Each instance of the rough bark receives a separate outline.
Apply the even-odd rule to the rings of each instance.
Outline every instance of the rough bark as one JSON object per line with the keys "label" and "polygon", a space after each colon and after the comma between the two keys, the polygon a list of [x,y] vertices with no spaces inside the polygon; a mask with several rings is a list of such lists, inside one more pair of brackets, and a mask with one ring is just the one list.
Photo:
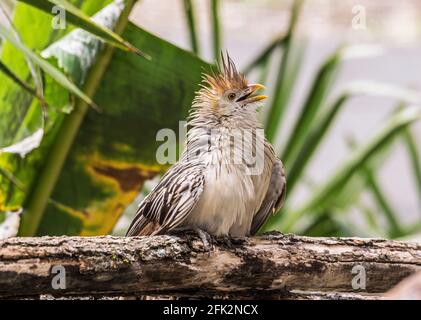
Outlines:
{"label": "rough bark", "polygon": [[[299,299],[376,299],[403,279],[421,269],[421,244],[377,239],[343,238],[314,238],[274,233],[259,237],[232,241],[215,240],[213,251],[204,251],[201,241],[192,234],[165,236],[128,238],[122,237],[64,237],[10,238],[0,242],[0,297],[60,297],[139,296],[144,295],[189,297]],[[52,280],[55,275],[51,273],[52,267],[62,265],[66,272],[66,289],[53,289]],[[353,290],[352,281],[356,274],[352,272],[354,266],[363,266],[366,274],[366,289]]]}

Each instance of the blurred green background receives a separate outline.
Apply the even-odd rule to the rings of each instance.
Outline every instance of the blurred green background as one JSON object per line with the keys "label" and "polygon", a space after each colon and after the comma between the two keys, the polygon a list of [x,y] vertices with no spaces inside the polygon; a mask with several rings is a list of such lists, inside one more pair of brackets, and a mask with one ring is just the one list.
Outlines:
{"label": "blurred green background", "polygon": [[[308,1],[158,0],[128,1],[70,1],[79,11],[69,9],[66,29],[53,30],[51,10],[56,1],[5,1],[2,6],[2,42],[0,84],[0,221],[4,236],[11,235],[18,225],[20,235],[71,234],[87,235],[124,234],[139,202],[167,168],[156,163],[155,151],[160,142],[155,141],[156,132],[163,127],[178,130],[178,120],[184,120],[200,78],[200,73],[218,60],[220,50],[227,50],[250,81],[264,83],[268,88],[270,98],[260,115],[268,136],[286,166],[288,186],[287,204],[281,212],[269,220],[262,231],[273,229],[316,236],[374,236],[416,240],[421,231],[421,188],[419,88],[421,84],[420,3],[416,1]],[[131,52],[134,46],[149,56],[151,60]],[[105,33],[96,23],[114,30],[116,34]],[[87,95],[82,97],[65,79]],[[104,8],[93,21],[82,15],[92,16]],[[92,32],[108,42],[106,47]],[[89,97],[102,109],[99,113]],[[80,31],[75,27],[82,27],[92,33]],[[19,43],[31,52],[21,50]]]}

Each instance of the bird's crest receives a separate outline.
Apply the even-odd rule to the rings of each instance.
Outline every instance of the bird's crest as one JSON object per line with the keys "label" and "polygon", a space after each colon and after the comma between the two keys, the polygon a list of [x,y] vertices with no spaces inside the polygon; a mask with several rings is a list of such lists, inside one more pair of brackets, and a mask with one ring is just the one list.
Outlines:
{"label": "bird's crest", "polygon": [[245,78],[237,69],[233,60],[232,60],[227,52],[225,56],[221,52],[221,63],[217,63],[217,69],[216,73],[213,69],[211,69],[212,73],[211,75],[207,74],[204,74],[203,77],[204,82],[210,86],[214,90],[218,92],[223,92],[227,90],[234,89],[241,89],[247,87],[247,82]]}

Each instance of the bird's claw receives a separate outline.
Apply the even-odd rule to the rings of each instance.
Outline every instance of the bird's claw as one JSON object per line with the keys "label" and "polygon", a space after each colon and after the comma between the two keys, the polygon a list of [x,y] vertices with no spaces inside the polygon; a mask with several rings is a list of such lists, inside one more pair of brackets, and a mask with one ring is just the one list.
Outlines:
{"label": "bird's claw", "polygon": [[201,240],[203,245],[204,250],[210,254],[211,249],[212,251],[212,246],[213,240],[210,234],[207,232],[199,228],[194,228],[194,231],[197,233]]}
{"label": "bird's claw", "polygon": [[179,227],[177,228],[172,230],[168,233],[175,234],[182,232],[187,232],[192,231],[198,235],[201,240],[203,247],[204,251],[208,252],[209,256],[213,248],[213,239],[211,235],[207,232],[199,228],[183,227]]}
{"label": "bird's claw", "polygon": [[219,242],[220,242],[226,246],[228,248],[232,248],[233,246],[233,242],[231,237],[227,235],[222,235],[217,238]]}

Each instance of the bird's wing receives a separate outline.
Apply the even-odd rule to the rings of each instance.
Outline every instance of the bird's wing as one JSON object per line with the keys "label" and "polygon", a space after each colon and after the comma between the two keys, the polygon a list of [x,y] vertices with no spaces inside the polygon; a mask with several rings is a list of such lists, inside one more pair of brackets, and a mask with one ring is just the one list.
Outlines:
{"label": "bird's wing", "polygon": [[274,163],[268,189],[265,197],[262,203],[260,208],[254,216],[249,234],[253,235],[257,232],[270,215],[273,214],[280,209],[283,205],[285,200],[286,192],[286,180],[284,172],[283,164],[280,160],[276,160]]}
{"label": "bird's wing", "polygon": [[162,234],[180,225],[192,210],[197,202],[204,188],[204,181],[203,166],[197,163],[178,162],[165,174],[160,182],[140,204],[135,217],[128,230],[126,236],[151,235]]}

